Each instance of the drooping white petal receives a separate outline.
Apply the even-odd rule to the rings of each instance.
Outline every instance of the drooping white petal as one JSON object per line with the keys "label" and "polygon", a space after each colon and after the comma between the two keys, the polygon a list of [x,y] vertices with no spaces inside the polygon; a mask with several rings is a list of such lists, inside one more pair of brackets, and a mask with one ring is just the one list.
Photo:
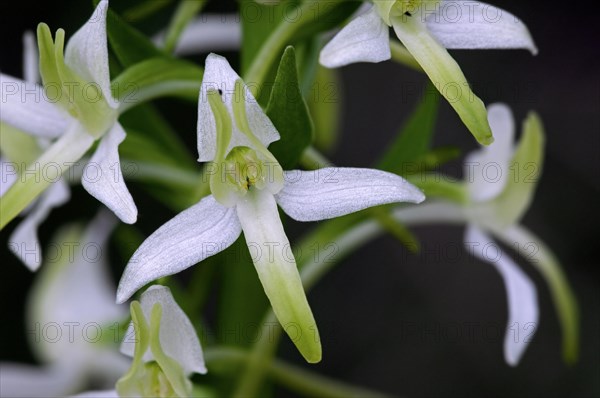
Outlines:
{"label": "drooping white petal", "polygon": [[[114,303],[114,285],[108,272],[108,257],[106,242],[110,233],[117,223],[116,217],[104,208],[81,234],[81,229],[71,227],[48,248],[44,266],[28,300],[28,330],[47,327],[46,333],[49,338],[32,341],[34,351],[43,360],[54,363],[61,363],[68,367],[81,366],[89,361],[99,361],[96,351],[106,347],[101,344],[89,342],[95,340],[99,333],[108,333],[105,327],[126,317],[127,309]],[[64,333],[73,338],[52,338],[58,333]]]}
{"label": "drooping white petal", "polygon": [[[232,104],[232,100],[242,100],[234,98],[235,82],[241,78],[231,67],[224,57],[211,53],[206,60],[204,76],[199,97],[198,118],[198,149],[200,162],[211,161],[215,159],[217,142],[217,134],[214,116],[207,98],[207,93],[210,89],[219,90],[224,103],[232,119],[234,116]],[[246,113],[250,129],[265,147],[274,141],[279,140],[280,136],[273,124],[263,111],[246,85],[244,85],[246,104]],[[244,133],[240,131],[234,122],[233,129],[230,143],[226,152],[227,154],[234,146],[246,146],[256,149]],[[247,82],[248,85],[255,82]]]}
{"label": "drooping white petal", "polygon": [[358,211],[369,207],[396,202],[405,202],[420,203],[426,198],[421,191],[402,178],[394,174],[372,169],[346,168],[325,168],[313,171],[286,171],[284,188],[276,196],[277,202],[288,215],[299,221],[314,221],[334,218]]}
{"label": "drooping white petal", "polygon": [[40,79],[39,70],[39,63],[38,56],[37,47],[35,39],[35,35],[30,31],[26,31],[23,35],[23,76],[25,81],[31,83],[39,83]]}
{"label": "drooping white petal", "polygon": [[367,12],[355,18],[338,33],[321,51],[319,61],[324,66],[330,68],[334,68],[358,62],[371,62],[375,63],[387,60],[391,58],[389,34],[389,28],[382,19],[377,11],[376,7],[372,6]]}
{"label": "drooping white petal", "polygon": [[17,169],[15,163],[11,162],[5,158],[0,155],[0,196],[1,198],[4,194],[18,179]]}
{"label": "drooping white petal", "polygon": [[510,176],[510,163],[514,153],[514,147],[513,142],[515,130],[514,119],[510,109],[506,104],[497,103],[488,106],[488,120],[496,141],[488,146],[472,152],[465,158],[465,178],[471,199],[479,202],[493,199],[502,192]]}
{"label": "drooping white petal", "polygon": [[97,6],[94,12],[90,18],[70,39],[67,44],[65,52],[65,63],[71,68],[80,76],[91,83],[97,84],[110,107],[114,109],[118,108],[118,103],[113,97],[111,92],[110,83],[106,26],[106,19],[108,7],[108,0],[102,0]]}
{"label": "drooping white petal", "polygon": [[4,362],[0,364],[0,396],[5,397],[25,397],[29,398],[42,397],[61,397],[75,390],[79,387],[81,374],[75,369],[70,369],[58,367],[44,367]]}
{"label": "drooping white petal", "polygon": [[526,26],[521,20],[506,11],[485,3],[472,1],[443,1],[437,13],[428,14],[426,23],[431,33],[448,49],[527,49],[535,55],[538,51]]}
{"label": "drooping white petal", "polygon": [[[203,374],[207,372],[204,361],[202,349],[197,335],[193,326],[189,319],[173,298],[169,288],[164,286],[154,285],[147,289],[141,296],[140,303],[146,319],[151,319],[152,309],[157,302],[162,308],[162,317],[160,323],[160,343],[164,352],[182,366],[184,372],[189,375],[194,372]],[[134,328],[131,323],[125,336],[131,336],[124,340],[121,346],[121,352],[133,358],[136,340]],[[150,349],[144,354],[143,361],[148,362],[155,360]]]}
{"label": "drooping white petal", "polygon": [[118,147],[121,142],[125,139],[126,134],[122,126],[117,122],[101,140],[94,154],[85,168],[82,178],[82,185],[89,193],[109,208],[125,223],[132,224],[136,222],[137,218],[137,209],[132,197],[127,188],[123,177],[119,160]]}
{"label": "drooping white petal", "polygon": [[530,279],[514,262],[493,240],[477,227],[468,226],[465,237],[465,245],[479,259],[493,265],[503,278],[508,298],[508,320],[504,343],[504,354],[506,362],[512,366],[517,366],[538,326],[539,313],[536,287]]}
{"label": "drooping white petal", "polygon": [[56,138],[66,131],[72,118],[51,102],[54,94],[49,92],[46,94],[41,86],[34,83],[29,83],[5,74],[0,74],[0,104],[1,108],[0,117],[1,121],[30,134],[39,137]]}
{"label": "drooping white petal", "polygon": [[148,238],[144,241],[131,258],[124,272],[118,287],[117,302],[121,303],[125,301],[140,288],[146,284],[161,277],[177,273],[225,249],[235,242],[242,231],[235,210],[231,208],[226,208],[215,201],[212,194],[176,216],[157,230]]}
{"label": "drooping white petal", "polygon": [[246,241],[261,283],[279,321],[306,360],[311,363],[319,362],[321,358],[321,347],[317,327],[305,294],[303,286],[289,242],[282,225],[273,195],[268,190],[251,190],[241,199],[236,208]]}
{"label": "drooping white petal", "polygon": [[240,49],[241,37],[241,31],[240,18],[238,14],[219,14],[203,13],[200,17],[193,20],[186,28],[181,35],[178,42],[175,50],[175,54],[180,55],[186,55],[195,54],[212,51],[228,51]]}
{"label": "drooping white petal", "polygon": [[53,184],[43,193],[22,222],[18,225],[9,238],[9,247],[14,254],[32,271],[36,271],[42,263],[41,246],[38,237],[38,228],[40,224],[44,222],[51,210],[64,204],[70,199],[70,191],[66,182],[62,178]]}

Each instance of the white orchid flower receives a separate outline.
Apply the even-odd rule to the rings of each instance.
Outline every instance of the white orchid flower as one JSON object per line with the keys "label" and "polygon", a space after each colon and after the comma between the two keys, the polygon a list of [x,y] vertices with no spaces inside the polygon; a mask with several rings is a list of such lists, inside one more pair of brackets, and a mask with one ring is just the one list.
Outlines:
{"label": "white orchid flower", "polygon": [[473,152],[466,158],[465,169],[467,200],[462,205],[444,201],[434,201],[418,207],[407,208],[396,211],[395,216],[409,225],[432,223],[449,223],[468,224],[464,240],[468,252],[480,259],[493,265],[500,274],[506,287],[509,314],[504,342],[504,354],[506,362],[513,366],[517,365],[537,328],[539,313],[536,287],[530,279],[490,236],[496,236],[504,242],[508,241],[506,234],[510,232],[519,221],[531,202],[536,184],[534,176],[516,175],[512,173],[522,169],[527,165],[534,169],[535,173],[539,173],[542,162],[544,138],[542,126],[537,116],[531,115],[526,121],[522,138],[517,148],[513,147],[514,131],[514,122],[510,109],[504,104],[493,104],[488,109],[489,121],[497,139],[492,145]]}
{"label": "white orchid flower", "polygon": [[91,18],[71,37],[63,54],[65,32],[60,28],[56,33],[54,41],[47,25],[41,23],[38,27],[38,44],[40,52],[39,68],[44,85],[30,83],[4,74],[0,75],[2,106],[0,121],[34,136],[55,140],[49,148],[21,174],[20,178],[3,197],[1,227],[5,225],[50,184],[43,174],[49,166],[62,174],[91,148],[95,141],[99,139],[99,144],[88,165],[88,170],[82,178],[82,184],[87,191],[113,211],[125,223],[135,223],[137,216],[137,209],[123,179],[119,163],[118,147],[125,137],[125,131],[117,121],[120,105],[113,97],[111,92],[108,59],[106,24],[108,1],[103,0],[98,5]]}
{"label": "white orchid flower", "polygon": [[2,395],[14,397],[35,397],[64,396],[82,389],[91,381],[107,387],[114,384],[127,369],[130,361],[118,352],[118,322],[126,318],[126,309],[114,303],[114,286],[108,274],[107,238],[118,221],[108,210],[104,210],[91,222],[84,232],[79,226],[66,227],[62,232],[47,256],[45,265],[38,275],[28,301],[26,323],[32,349],[38,360],[44,365],[36,366],[4,362],[0,364],[2,383]]}
{"label": "white orchid flower", "polygon": [[381,62],[391,58],[389,27],[393,27],[397,37],[416,60],[440,92],[450,103],[470,131],[481,144],[487,145],[494,141],[492,132],[487,122],[484,104],[472,91],[458,64],[448,53],[446,49],[499,49],[520,48],[527,49],[536,55],[537,49],[526,26],[516,17],[505,11],[484,3],[473,1],[421,0],[373,0],[373,5],[356,17],[337,34],[323,49],[320,55],[320,62],[324,67],[334,68],[358,62]]}
{"label": "white orchid flower", "polygon": [[207,59],[199,103],[198,136],[199,162],[213,162],[210,183],[212,194],[166,223],[148,238],[134,254],[124,272],[118,288],[117,301],[122,303],[143,285],[160,277],[177,273],[229,247],[243,232],[263,287],[280,322],[308,362],[318,362],[321,357],[321,348],[314,319],[306,298],[293,254],[279,216],[277,204],[292,218],[299,221],[315,221],[337,217],[373,206],[396,202],[422,202],[424,194],[399,176],[376,170],[348,168],[328,168],[315,171],[284,171],[266,147],[281,137],[240,78],[223,57],[211,53]]}
{"label": "white orchid flower", "polygon": [[[64,204],[70,199],[70,190],[65,180],[61,177],[36,199],[23,213],[25,218],[15,229],[9,239],[9,248],[30,270],[35,271],[41,266],[42,253],[37,231],[40,224],[44,222],[51,210]],[[15,159],[3,161],[2,172],[2,187],[0,191],[0,198],[12,184],[18,180],[14,162],[29,157],[36,158],[45,149],[49,146],[49,141],[44,138],[35,139],[7,125],[2,125],[3,146],[1,150],[10,158],[11,152],[15,152]],[[39,76],[37,66],[37,54],[34,37],[31,32],[26,32],[23,37],[24,53],[23,61],[25,81],[29,83],[39,83]]]}
{"label": "white orchid flower", "polygon": [[133,358],[130,369],[116,384],[116,390],[95,391],[76,395],[81,397],[193,397],[193,387],[189,377],[193,372],[203,374],[207,372],[199,339],[191,322],[175,301],[169,289],[163,286],[153,285],[142,294],[140,302],[134,301],[131,305],[132,322],[130,324],[121,347],[121,353]]}

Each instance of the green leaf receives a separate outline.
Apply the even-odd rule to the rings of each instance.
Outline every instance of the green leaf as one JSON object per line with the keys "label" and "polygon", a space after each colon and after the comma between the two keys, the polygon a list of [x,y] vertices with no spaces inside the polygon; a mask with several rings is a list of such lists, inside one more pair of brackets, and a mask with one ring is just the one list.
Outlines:
{"label": "green leaf", "polygon": [[208,0],[181,0],[175,12],[170,23],[166,34],[164,48],[166,52],[171,53],[173,52],[181,35],[185,28],[191,21],[194,17],[206,4]]}
{"label": "green leaf", "polygon": [[204,70],[189,61],[160,57],[143,61],[129,67],[113,80],[111,84],[113,95],[121,102],[123,107],[127,109],[147,101],[164,96],[170,96],[179,97],[193,102],[197,101]]}
{"label": "green leaf", "polygon": [[[107,35],[113,51],[120,63],[126,67],[133,65],[149,58],[158,57],[166,57],[167,55],[156,47],[149,38],[126,22],[126,21],[109,7],[107,15]],[[99,0],[93,0],[95,7],[99,2]]]}
{"label": "green leaf", "polygon": [[427,153],[431,145],[433,137],[439,104],[439,95],[431,94],[436,92],[430,87],[426,90],[419,104],[406,123],[401,129],[394,141],[389,145],[389,149],[378,164],[377,168],[402,175],[407,175],[406,170],[415,164],[417,160]]}
{"label": "green leaf", "polygon": [[281,139],[270,145],[269,149],[280,163],[284,170],[290,169],[296,166],[305,148],[309,147],[313,137],[313,127],[307,106],[302,96],[299,84],[294,47],[286,47],[286,49],[280,63],[266,113],[281,135]]}

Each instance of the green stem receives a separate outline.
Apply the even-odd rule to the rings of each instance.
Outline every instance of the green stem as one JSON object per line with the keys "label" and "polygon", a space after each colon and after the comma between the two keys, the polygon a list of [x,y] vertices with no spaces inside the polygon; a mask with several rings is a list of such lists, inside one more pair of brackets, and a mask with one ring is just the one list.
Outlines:
{"label": "green stem", "polygon": [[390,44],[391,54],[392,60],[419,72],[424,72],[421,66],[407,49],[397,40],[391,39]]}
{"label": "green stem", "polygon": [[298,12],[299,18],[293,20],[285,17],[268,38],[255,57],[246,74],[244,80],[251,90],[253,95],[256,96],[264,83],[270,70],[294,34],[300,30],[314,15],[314,5],[309,2],[305,2],[298,7]]}
{"label": "green stem", "polygon": [[174,51],[181,35],[186,27],[191,21],[195,15],[199,13],[206,4],[207,0],[181,0],[170,22],[165,38],[164,48],[166,52],[171,53]]}
{"label": "green stem", "polygon": [[93,137],[85,132],[79,123],[74,123],[69,129],[35,161],[26,168],[20,175],[18,179],[2,198],[0,202],[0,229],[2,229],[20,213],[52,183],[58,180],[57,171],[60,176],[83,156],[92,145],[94,141]]}
{"label": "green stem", "polygon": [[[356,397],[384,397],[389,396],[378,392],[358,387],[329,378],[320,375],[280,360],[274,360],[268,366],[267,372],[273,380],[295,392],[310,397],[318,396],[321,397],[337,397],[341,398]],[[221,363],[229,365],[233,364],[248,364],[251,359],[251,354],[243,350],[234,348],[208,348],[204,353],[205,359],[209,366],[217,366]]]}

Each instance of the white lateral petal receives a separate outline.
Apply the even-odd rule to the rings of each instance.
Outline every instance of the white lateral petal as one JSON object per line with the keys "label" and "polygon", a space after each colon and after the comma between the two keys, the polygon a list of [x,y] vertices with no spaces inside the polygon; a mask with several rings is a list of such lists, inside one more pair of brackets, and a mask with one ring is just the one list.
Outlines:
{"label": "white lateral petal", "polygon": [[[198,133],[198,149],[200,162],[212,161],[215,157],[217,144],[215,119],[207,97],[208,89],[221,90],[221,96],[232,120],[232,137],[226,153],[236,146],[243,146],[254,147],[245,134],[238,129],[234,120],[232,102],[234,98],[235,83],[240,77],[231,67],[224,57],[212,53],[206,58],[205,70],[199,98],[197,133]],[[246,110],[249,126],[252,132],[262,143],[266,148],[271,143],[280,139],[280,135],[270,120],[263,111],[245,83]]]}
{"label": "white lateral petal", "polygon": [[[158,302],[162,307],[162,317],[160,323],[160,344],[166,355],[177,361],[182,367],[184,372],[188,375],[194,372],[203,374],[207,372],[199,339],[192,324],[187,316],[175,301],[168,287],[153,285],[141,295],[140,303],[146,319],[150,319],[153,306]],[[125,336],[133,336],[123,341],[120,352],[133,358],[135,345],[135,332],[131,323]],[[143,358],[146,363],[154,360],[151,350],[147,350]]]}
{"label": "white lateral petal", "polygon": [[365,13],[355,18],[338,33],[321,51],[319,61],[321,65],[330,68],[335,68],[358,62],[371,62],[375,63],[387,60],[391,58],[389,38],[389,28],[377,12],[377,8],[373,6]]}
{"label": "white lateral petal", "polygon": [[402,178],[394,174],[372,169],[346,168],[325,168],[313,171],[285,171],[285,186],[276,196],[277,202],[288,215],[297,221],[314,221],[334,218],[358,211],[369,207],[396,202],[405,202],[420,203],[426,198],[421,191]]}
{"label": "white lateral petal", "polygon": [[125,301],[139,289],[146,284],[159,278],[177,273],[225,249],[235,242],[242,231],[234,208],[226,208],[215,201],[212,194],[179,214],[162,226],[143,242],[131,258],[122,276],[117,293],[117,302],[121,303]]}
{"label": "white lateral petal", "polygon": [[101,140],[94,154],[85,168],[82,178],[82,185],[89,193],[109,208],[125,223],[132,224],[136,222],[137,218],[137,209],[133,200],[125,184],[120,165],[118,150],[118,146],[125,139],[126,134],[121,125],[117,122]]}
{"label": "white lateral petal", "polygon": [[39,66],[39,59],[35,37],[32,31],[26,31],[23,35],[23,76],[25,80],[30,83],[40,83]]}
{"label": "white lateral petal", "polygon": [[99,329],[124,318],[128,312],[126,307],[115,304],[114,299],[115,292],[114,283],[109,275],[107,245],[107,239],[117,223],[116,217],[106,209],[102,209],[83,233],[78,229],[71,229],[70,234],[65,236],[49,248],[45,264],[28,299],[28,327],[35,331],[35,324],[44,325],[54,324],[63,325],[76,322],[77,327],[82,328],[87,324],[89,336],[83,334],[81,329],[71,337],[50,342],[43,339],[33,347],[41,358],[49,362],[64,363],[66,367],[78,366],[91,360],[98,361],[96,351],[103,348],[102,344],[88,342],[97,334]]}
{"label": "white lateral petal", "polygon": [[439,11],[428,15],[426,23],[431,33],[448,49],[527,49],[535,55],[538,51],[527,27],[521,20],[506,11],[485,3],[470,1],[443,1]]}
{"label": "white lateral petal", "polygon": [[443,223],[457,225],[463,225],[467,220],[465,213],[462,206],[446,201],[429,201],[417,206],[408,206],[395,209],[392,212],[393,216],[401,222],[409,226],[435,224]]}
{"label": "white lateral petal", "polygon": [[465,176],[471,199],[478,202],[493,199],[502,192],[511,174],[510,166],[514,151],[513,143],[515,131],[514,119],[511,110],[506,104],[496,103],[488,106],[488,120],[495,139],[493,143],[472,152],[465,158]]}
{"label": "white lateral petal", "polygon": [[236,50],[240,48],[241,34],[240,18],[238,14],[217,14],[203,13],[201,17],[194,19],[186,28],[183,32],[178,42],[175,50],[175,54],[180,55],[188,55],[218,50],[221,51]]}
{"label": "white lateral petal", "polygon": [[14,182],[18,180],[18,177],[15,163],[10,161],[4,157],[0,153],[0,197],[2,197],[14,183]]}
{"label": "white lateral petal", "polygon": [[306,360],[311,363],[319,362],[321,358],[321,347],[315,321],[306,297],[297,266],[277,210],[277,205],[272,194],[266,190],[254,190],[247,193],[239,202],[236,208],[246,241],[261,283],[279,321]]}
{"label": "white lateral petal", "polygon": [[[41,85],[33,83],[29,83],[5,74],[0,74],[0,121],[8,124],[31,135],[40,137],[55,138],[64,133],[67,129],[71,118],[57,106],[49,101],[53,98],[48,98]],[[55,94],[49,93],[49,96]]]}
{"label": "white lateral petal", "polygon": [[68,41],[65,52],[65,63],[71,68],[81,77],[91,83],[98,84],[106,100],[111,108],[115,109],[118,107],[118,103],[111,94],[106,26],[106,18],[108,7],[108,0],[101,0],[90,18]]}
{"label": "white lateral petal", "polygon": [[[494,266],[503,278],[507,293],[508,305],[508,320],[504,343],[504,354],[506,362],[512,366],[517,366],[538,326],[539,313],[536,287],[530,279],[506,253],[502,251],[494,241],[481,230],[473,226],[469,226],[466,231],[465,240],[468,250],[472,250],[474,255],[481,260]],[[487,249],[492,244],[494,248],[493,254],[488,254]]]}
{"label": "white lateral petal", "polygon": [[5,397],[25,397],[29,398],[40,397],[61,397],[75,390],[79,387],[80,378],[81,374],[75,369],[70,369],[55,367],[45,367],[3,362],[0,365],[0,396]]}
{"label": "white lateral petal", "polygon": [[38,236],[38,228],[40,224],[44,222],[51,210],[64,204],[70,199],[70,191],[66,182],[62,178],[51,185],[40,197],[37,202],[21,223],[14,230],[9,239],[9,247],[14,254],[32,271],[36,271],[41,264],[41,248]]}

